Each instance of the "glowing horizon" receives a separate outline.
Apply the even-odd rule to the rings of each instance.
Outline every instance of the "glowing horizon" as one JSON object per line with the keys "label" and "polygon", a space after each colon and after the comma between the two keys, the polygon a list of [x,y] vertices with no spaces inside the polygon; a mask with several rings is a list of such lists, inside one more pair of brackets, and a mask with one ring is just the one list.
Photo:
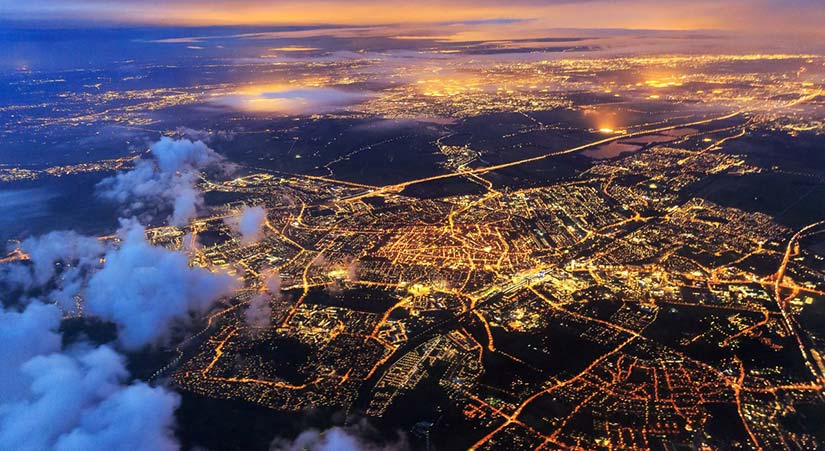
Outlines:
{"label": "glowing horizon", "polygon": [[[252,25],[317,25],[321,24],[366,25],[449,23],[460,26],[462,22],[489,22],[506,29],[509,21],[520,21],[522,28],[638,29],[661,30],[749,30],[761,32],[816,32],[825,18],[825,12],[816,0],[794,0],[786,3],[776,0],[736,0],[722,3],[709,1],[694,2],[637,0],[587,0],[582,2],[525,0],[501,1],[497,0],[455,1],[426,0],[414,2],[365,0],[345,1],[323,0],[286,0],[274,4],[259,0],[242,0],[230,2],[183,0],[172,0],[161,3],[151,0],[126,0],[114,4],[100,0],[35,0],[22,4],[8,0],[0,0],[0,15],[20,20],[69,20],[134,24],[201,26]],[[777,23],[785,25],[779,28],[769,26]]]}

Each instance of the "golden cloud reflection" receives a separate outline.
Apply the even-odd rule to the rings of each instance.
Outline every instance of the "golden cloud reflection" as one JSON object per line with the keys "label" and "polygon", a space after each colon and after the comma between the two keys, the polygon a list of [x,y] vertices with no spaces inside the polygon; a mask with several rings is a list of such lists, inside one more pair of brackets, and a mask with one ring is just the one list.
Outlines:
{"label": "golden cloud reflection", "polygon": [[269,49],[270,51],[283,52],[304,52],[317,51],[322,49],[316,47],[298,46],[287,46],[274,48]]}
{"label": "golden cloud reflection", "polygon": [[623,128],[627,126],[626,120],[622,115],[619,109],[602,107],[584,110],[585,119],[591,124],[591,128],[603,134],[623,134],[627,132]]}
{"label": "golden cloud reflection", "polygon": [[320,114],[343,110],[350,106],[361,102],[371,97],[372,93],[351,91],[316,85],[264,84],[247,86],[239,89],[217,94],[212,98],[212,103],[248,112],[265,113],[278,113],[287,115]]}

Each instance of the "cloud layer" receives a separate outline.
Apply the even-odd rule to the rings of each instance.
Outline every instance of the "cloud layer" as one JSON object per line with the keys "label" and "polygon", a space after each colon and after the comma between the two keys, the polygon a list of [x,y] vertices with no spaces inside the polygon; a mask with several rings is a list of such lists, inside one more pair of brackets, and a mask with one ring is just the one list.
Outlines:
{"label": "cloud layer", "polygon": [[265,208],[257,206],[252,207],[244,206],[239,216],[227,218],[226,222],[236,233],[240,234],[242,243],[249,244],[256,242],[263,236],[263,227],[266,221],[267,215]]}
{"label": "cloud layer", "polygon": [[264,85],[250,87],[214,99],[214,103],[220,105],[251,112],[281,113],[287,115],[318,114],[342,110],[349,106],[363,101],[369,98],[371,94],[362,92],[353,92],[332,88],[318,88]]}
{"label": "cloud layer", "polygon": [[252,298],[244,312],[244,320],[247,325],[251,327],[262,328],[269,327],[272,323],[272,309],[269,301],[271,297],[264,294],[259,294]]}
{"label": "cloud layer", "polygon": [[[69,231],[59,231],[24,240],[19,246],[25,260],[0,267],[0,287],[3,298],[0,314],[0,449],[77,451],[149,449],[163,451],[180,449],[174,434],[174,413],[181,401],[178,395],[162,387],[153,387],[141,381],[132,381],[122,356],[111,346],[79,344],[64,349],[59,331],[62,312],[78,313],[80,300],[84,300],[82,313],[116,324],[118,349],[134,350],[165,340],[176,326],[195,314],[204,314],[216,300],[237,290],[240,281],[227,273],[191,267],[185,254],[151,245],[146,239],[145,228],[134,219],[121,221],[119,240],[106,242]],[[134,169],[104,180],[98,185],[100,196],[123,204],[128,212],[140,213],[145,217],[171,208],[170,222],[182,226],[194,216],[202,203],[202,195],[195,185],[201,170],[225,164],[222,158],[202,142],[164,138],[152,145],[150,158],[138,160]],[[246,211],[238,225],[241,235],[252,237],[259,232],[266,213],[262,209]],[[268,305],[259,305],[257,312],[262,315]]]}
{"label": "cloud layer", "polygon": [[167,219],[172,225],[183,226],[194,216],[203,204],[203,195],[196,185],[202,170],[225,167],[225,159],[201,141],[178,140],[163,136],[159,141],[151,145],[149,158],[144,158],[137,160],[133,169],[102,180],[97,186],[99,195],[103,198],[122,205],[124,213],[128,215],[138,214],[144,219],[153,219],[158,214],[171,209],[172,213]]}
{"label": "cloud layer", "polygon": [[411,448],[404,435],[399,433],[398,439],[391,443],[381,443],[372,439],[376,434],[376,430],[364,420],[353,425],[345,427],[335,426],[326,430],[310,429],[301,433],[293,441],[277,438],[270,445],[270,451],[403,451]]}
{"label": "cloud layer", "polygon": [[28,238],[21,243],[20,249],[29,256],[30,265],[5,265],[0,268],[0,285],[13,290],[34,291],[45,296],[48,300],[57,303],[67,310],[74,310],[75,296],[79,295],[89,274],[101,267],[100,258],[104,251],[104,244],[96,238],[83,236],[71,231],[55,231],[41,236]]}
{"label": "cloud layer", "polygon": [[142,382],[130,382],[123,358],[109,346],[61,349],[61,338],[58,332],[60,314],[56,306],[33,302],[20,312],[10,311],[0,307],[0,355],[5,356],[0,361],[0,449],[77,451],[98,449],[115,450],[131,450],[138,444],[142,448],[162,451],[179,449],[173,434],[174,412],[179,404],[179,396],[161,387],[151,387]]}
{"label": "cloud layer", "polygon": [[[131,381],[122,356],[112,347],[81,344],[65,349],[59,331],[62,308],[73,311],[74,305],[64,306],[58,301],[66,294],[82,295],[86,300],[84,313],[115,323],[119,331],[118,343],[125,349],[136,349],[161,340],[191,312],[204,313],[221,296],[232,292],[239,282],[225,273],[214,273],[202,268],[190,268],[184,254],[151,245],[145,238],[145,229],[135,221],[123,221],[120,246],[104,246],[99,240],[67,232],[56,232],[23,241],[20,248],[30,256],[29,261],[4,266],[0,278],[2,285],[22,293],[17,299],[7,295],[4,301],[10,307],[0,307],[0,449],[75,451],[149,449],[163,451],[180,448],[173,434],[174,413],[180,402],[179,396],[163,387],[152,387],[140,381]],[[46,304],[29,297],[33,292],[58,303]]]}
{"label": "cloud layer", "polygon": [[168,337],[173,324],[185,320],[193,313],[202,314],[209,310],[217,299],[233,292],[238,288],[238,279],[224,272],[212,272],[203,268],[190,268],[187,257],[181,253],[154,246],[146,241],[144,228],[135,222],[126,221],[119,233],[122,239],[120,248],[108,250],[105,256],[106,263],[103,268],[92,276],[85,291],[87,313],[115,323],[119,327],[119,341],[126,349],[133,349],[161,341]]}
{"label": "cloud layer", "polygon": [[135,221],[125,220],[119,233],[121,241],[118,245],[110,244],[106,246],[99,240],[69,232],[53,232],[40,237],[27,239],[20,246],[31,258],[28,262],[5,265],[0,269],[0,286],[5,287],[5,295],[11,302],[14,294],[24,305],[32,298],[40,298],[57,304],[64,312],[77,313],[77,304],[84,300],[84,313],[111,322],[118,326],[120,343],[127,349],[134,349],[161,342],[168,337],[174,326],[183,322],[192,314],[203,314],[211,308],[216,300],[235,291],[241,282],[226,272],[213,272],[203,268],[190,268],[186,254],[151,245],[145,238],[145,228]]}

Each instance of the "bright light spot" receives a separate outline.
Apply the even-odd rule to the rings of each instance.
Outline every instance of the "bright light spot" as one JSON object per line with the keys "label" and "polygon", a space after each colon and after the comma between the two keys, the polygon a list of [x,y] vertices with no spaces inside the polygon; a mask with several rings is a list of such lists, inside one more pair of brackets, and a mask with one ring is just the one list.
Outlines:
{"label": "bright light spot", "polygon": [[345,279],[347,275],[347,270],[345,269],[336,269],[336,270],[329,271],[328,276],[335,279]]}
{"label": "bright light spot", "polygon": [[424,296],[430,293],[431,289],[428,287],[418,283],[417,283],[408,288],[408,292],[414,296]]}
{"label": "bright light spot", "polygon": [[268,49],[271,51],[290,52],[301,52],[321,50],[318,48],[313,47],[291,46],[284,47],[280,47]]}

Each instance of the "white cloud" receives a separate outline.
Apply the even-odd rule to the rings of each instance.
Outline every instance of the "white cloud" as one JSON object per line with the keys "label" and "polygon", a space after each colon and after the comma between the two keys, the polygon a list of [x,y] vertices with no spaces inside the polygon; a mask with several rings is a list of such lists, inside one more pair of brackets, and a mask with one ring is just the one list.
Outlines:
{"label": "white cloud", "polygon": [[281,296],[281,286],[282,282],[280,274],[277,269],[269,269],[271,270],[264,271],[262,275],[264,278],[264,285],[270,294],[277,298]]}
{"label": "white cloud", "polygon": [[244,206],[239,216],[231,217],[226,219],[226,223],[237,233],[241,234],[241,241],[245,244],[249,244],[259,241],[263,235],[263,227],[267,218],[267,214],[264,208],[257,206],[252,207]]}
{"label": "white cloud", "polygon": [[0,305],[0,347],[3,351],[0,360],[0,404],[4,404],[18,396],[28,384],[21,370],[23,364],[38,355],[48,354],[59,351],[61,346],[61,336],[56,333],[60,320],[60,312],[55,306],[34,302],[29,305],[21,312],[3,309]]}
{"label": "white cloud", "polygon": [[3,285],[12,290],[19,289],[27,291],[45,290],[47,299],[68,310],[74,310],[74,296],[79,293],[90,273],[100,268],[100,257],[104,252],[104,244],[95,238],[83,236],[71,231],[55,231],[41,236],[28,238],[21,243],[20,249],[29,256],[29,262],[6,265],[0,269],[0,279]]}
{"label": "white cloud", "polygon": [[151,387],[144,383],[135,383],[117,391],[101,402],[83,413],[78,426],[69,433],[62,436],[55,447],[56,451],[86,451],[96,449],[129,451],[138,448],[156,451],[177,450],[179,446],[173,434],[172,426],[174,418],[173,414],[180,402],[177,395],[164,389]]}
{"label": "white cloud", "polygon": [[129,376],[122,357],[110,347],[77,347],[61,351],[61,338],[57,331],[59,324],[59,312],[55,306],[33,302],[21,312],[7,311],[0,306],[0,373],[3,379],[0,383],[0,449],[81,451],[100,450],[131,450],[137,447],[162,451],[179,449],[173,434],[174,412],[179,404],[179,396],[161,387],[151,387],[141,382],[128,383]]}
{"label": "white cloud", "polygon": [[280,438],[276,438],[270,445],[270,451],[399,451],[411,449],[404,435],[400,433],[396,441],[387,443],[379,443],[369,437],[377,435],[375,429],[364,420],[353,425],[345,427],[336,426],[323,431],[312,429],[303,432],[291,441]]}
{"label": "white cloud", "polygon": [[121,246],[106,253],[104,267],[92,276],[85,291],[87,313],[115,323],[118,327],[120,343],[127,349],[134,349],[161,341],[167,337],[174,324],[188,318],[191,313],[204,313],[210,309],[216,300],[235,291],[240,281],[224,272],[212,272],[207,269],[189,266],[187,257],[181,253],[154,246],[146,241],[144,228],[135,222],[124,221],[119,233],[122,238]]}
{"label": "white cloud", "polygon": [[154,217],[164,211],[173,210],[167,221],[176,226],[186,225],[203,205],[203,195],[196,185],[202,171],[208,168],[227,168],[228,165],[221,156],[201,141],[178,140],[163,136],[159,141],[150,146],[151,152],[150,157],[137,160],[133,169],[102,180],[97,186],[99,195],[105,199],[122,204],[126,215],[138,214],[145,219]]}
{"label": "white cloud", "polygon": [[244,312],[244,321],[249,326],[262,328],[270,326],[272,322],[272,309],[270,305],[270,296],[263,294],[259,294],[252,298]]}

